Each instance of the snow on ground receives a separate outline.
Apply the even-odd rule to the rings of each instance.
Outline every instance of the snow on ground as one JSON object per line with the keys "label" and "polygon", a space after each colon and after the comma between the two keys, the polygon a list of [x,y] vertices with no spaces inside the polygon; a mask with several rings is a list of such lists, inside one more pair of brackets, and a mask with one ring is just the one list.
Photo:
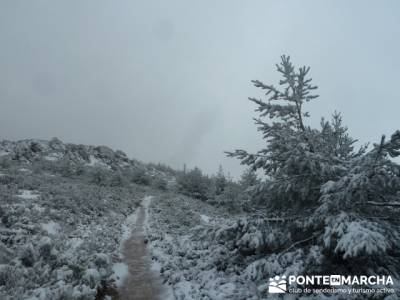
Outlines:
{"label": "snow on ground", "polygon": [[0,169],[5,175],[3,180],[6,184],[0,184],[0,300],[25,299],[47,300],[66,299],[95,299],[98,288],[120,283],[126,269],[121,261],[119,245],[129,233],[128,227],[136,221],[133,212],[143,196],[145,188],[136,185],[112,187],[94,184],[86,177],[75,179],[52,172],[52,176],[48,176],[52,169],[41,172],[32,172],[29,165],[19,166],[11,170]]}
{"label": "snow on ground", "polygon": [[[137,209],[135,212],[131,214],[127,217],[122,225],[122,239],[121,241],[123,242],[127,240],[130,236],[134,225],[135,225],[137,217]],[[121,244],[122,247],[122,242]]]}
{"label": "snow on ground", "polygon": [[105,163],[105,162],[100,159],[95,157],[94,155],[90,155],[89,159],[89,163],[87,163],[88,166],[95,167],[102,167],[108,169],[110,169],[110,166]]}
{"label": "snow on ground", "polygon": [[[142,202],[142,205],[145,210],[145,218],[143,224],[144,233],[147,235],[150,230],[149,225],[150,227],[149,218],[149,208],[154,198],[154,196],[145,196]],[[173,289],[169,286],[164,284],[162,285],[163,289],[161,292],[161,295],[159,295],[159,299],[166,300],[173,300],[177,299],[174,295]],[[161,265],[157,260],[151,260],[150,271],[154,272],[155,274],[159,276],[160,275]],[[154,255],[154,251],[152,252],[150,251],[149,255]],[[165,238],[168,240],[169,238],[166,234]],[[162,255],[161,251],[158,255]]]}
{"label": "snow on ground", "polygon": [[30,200],[36,199],[40,196],[39,195],[37,192],[29,190],[20,190],[18,195],[16,196],[23,199]]}
{"label": "snow on ground", "polygon": [[151,195],[149,196],[145,196],[142,202],[142,204],[146,211],[146,213],[151,202],[154,197],[155,196],[151,196]]}
{"label": "snow on ground", "polygon": [[42,228],[50,235],[56,235],[61,231],[61,227],[58,223],[51,221],[50,222],[42,224],[41,225]]}
{"label": "snow on ground", "polygon": [[[313,251],[310,251],[309,259],[304,260],[304,254],[302,249],[294,249],[278,257],[275,253],[268,256],[245,252],[249,249],[256,248],[260,240],[260,233],[257,226],[262,220],[256,218],[254,223],[240,215],[226,215],[224,211],[201,201],[170,193],[161,195],[155,197],[149,207],[150,215],[147,230],[150,251],[154,270],[158,270],[166,283],[170,286],[174,299],[210,300],[237,299],[255,300],[264,299],[282,299],[267,293],[269,274],[302,274],[305,266],[313,263],[320,258],[312,255]],[[319,299],[318,296],[302,297],[302,299]],[[295,296],[286,295],[286,299],[295,300]],[[332,300],[339,300],[336,296],[325,298]],[[272,227],[269,236],[275,239]]]}
{"label": "snow on ground", "polygon": [[111,277],[114,278],[116,285],[118,288],[122,286],[122,284],[129,273],[128,269],[128,265],[125,263],[121,262],[119,263],[115,263],[112,268],[114,273],[115,274]]}
{"label": "snow on ground", "polygon": [[200,217],[203,222],[207,224],[210,223],[210,217],[206,216],[207,215],[200,214]]}
{"label": "snow on ground", "polygon": [[71,237],[73,238],[69,238],[68,242],[68,246],[72,249],[75,249],[81,246],[84,241],[83,239],[76,237]]}
{"label": "snow on ground", "polygon": [[[171,286],[172,294],[175,299],[206,300],[239,299],[253,300],[272,299],[295,299],[310,300],[327,299],[332,300],[359,299],[358,295],[346,295],[347,299],[337,295],[307,295],[299,298],[294,295],[285,294],[283,298],[279,295],[268,294],[268,280],[271,275],[286,274],[304,274],[305,267],[321,260],[317,246],[310,248],[306,255],[303,248],[294,248],[279,255],[275,253],[267,255],[249,251],[257,248],[262,238],[266,237],[276,241],[278,236],[273,226],[264,236],[257,227],[265,220],[259,218],[251,219],[238,215],[232,215],[228,216],[222,211],[201,201],[174,194],[165,194],[155,197],[149,207],[150,215],[147,230],[150,251],[154,270],[158,270],[166,283]],[[383,296],[379,299],[391,300],[398,299],[397,294]]]}
{"label": "snow on ground", "polygon": [[149,208],[150,215],[148,227],[149,246],[151,255],[154,261],[153,268],[158,271],[170,287],[175,299],[258,299],[257,290],[254,284],[237,274],[233,265],[229,266],[230,250],[214,241],[207,231],[211,226],[210,222],[211,218],[216,219],[223,219],[223,213],[203,202],[185,197],[171,194],[159,196],[155,198]]}
{"label": "snow on ground", "polygon": [[39,212],[39,213],[43,213],[45,209],[44,207],[39,205],[35,203],[33,206],[33,210],[35,210]]}
{"label": "snow on ground", "polygon": [[[120,242],[118,255],[121,260],[123,260],[123,255],[122,253],[124,244],[130,237],[137,220],[138,210],[137,208],[133,213],[127,216],[121,227],[121,238]],[[122,262],[114,263],[113,268],[114,275],[112,277],[115,281],[117,288],[121,287],[125,279],[129,273],[129,268],[127,264],[121,261]]]}
{"label": "snow on ground", "polygon": [[46,156],[44,156],[44,159],[48,161],[56,161],[62,158],[62,155],[56,152],[52,152],[54,153],[51,153]]}

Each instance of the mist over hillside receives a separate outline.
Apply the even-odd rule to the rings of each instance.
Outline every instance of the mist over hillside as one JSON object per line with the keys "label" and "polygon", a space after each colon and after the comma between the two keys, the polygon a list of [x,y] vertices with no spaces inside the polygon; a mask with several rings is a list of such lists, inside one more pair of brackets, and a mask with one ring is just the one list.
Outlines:
{"label": "mist over hillside", "polygon": [[352,0],[319,1],[234,0],[204,1],[45,0],[33,1],[0,1],[0,300],[400,300],[400,142],[398,76],[400,65],[400,2],[395,0],[372,1]]}
{"label": "mist over hillside", "polygon": [[[309,115],[303,105],[318,98],[307,67],[295,68],[288,56],[282,56],[277,68],[284,78],[280,83],[283,89],[254,80],[254,86],[267,91],[268,101],[250,97],[261,117],[254,119],[266,142],[266,147],[253,154],[241,149],[226,152],[227,156],[239,159],[247,168],[238,180],[233,180],[221,166],[214,175],[206,175],[199,168],[175,170],[164,164],[147,164],[130,158],[121,151],[104,146],[90,146],[64,143],[58,139],[9,141],[0,141],[0,296],[5,299],[242,299],[280,299],[280,294],[300,299],[395,299],[399,298],[399,254],[400,166],[394,161],[400,154],[400,131],[395,131],[390,137],[382,136],[379,143],[357,147],[356,140],[351,137],[340,113],[335,112],[329,120],[321,119],[320,127],[313,128],[305,123]],[[256,171],[262,171],[265,176],[260,179]],[[274,122],[264,122],[266,115]]]}

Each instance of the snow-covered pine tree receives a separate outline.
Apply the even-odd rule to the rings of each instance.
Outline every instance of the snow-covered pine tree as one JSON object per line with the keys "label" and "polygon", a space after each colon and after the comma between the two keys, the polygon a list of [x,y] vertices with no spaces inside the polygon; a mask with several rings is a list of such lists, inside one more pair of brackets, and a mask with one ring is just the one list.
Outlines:
{"label": "snow-covered pine tree", "polygon": [[391,159],[400,156],[400,130],[392,135],[390,140],[386,142],[384,135],[380,143],[375,145],[371,151],[360,157],[354,158],[348,161],[348,168],[345,175],[336,181],[329,181],[321,186],[320,206],[315,211],[310,220],[311,227],[318,227],[323,228],[322,235],[317,239],[327,257],[341,260],[352,272],[382,273],[399,277],[400,267],[400,246],[400,221],[398,217],[400,210],[400,166]]}
{"label": "snow-covered pine tree", "polygon": [[[253,154],[243,150],[237,150],[233,152],[227,152],[229,156],[239,158],[242,164],[248,165],[254,170],[260,169],[264,170],[267,180],[263,187],[262,194],[266,197],[265,201],[271,206],[292,207],[297,210],[299,207],[312,206],[316,205],[319,198],[319,186],[329,180],[334,179],[341,175],[343,170],[342,164],[344,159],[353,154],[353,145],[355,141],[348,136],[346,128],[342,126],[340,114],[335,113],[332,122],[321,121],[322,130],[312,129],[305,124],[305,119],[309,117],[309,113],[304,110],[304,104],[318,97],[314,92],[317,87],[311,84],[312,79],[308,77],[309,67],[302,67],[296,70],[290,60],[290,56],[281,56],[281,62],[277,67],[277,71],[282,74],[283,79],[278,83],[283,87],[279,89],[272,85],[268,85],[256,80],[252,81],[256,87],[266,90],[267,100],[252,98],[248,99],[256,104],[259,117],[254,119],[258,129],[267,143],[266,147]],[[266,116],[271,121],[265,120]]]}
{"label": "snow-covered pine tree", "polygon": [[179,191],[187,195],[198,199],[205,200],[207,199],[208,190],[210,186],[210,180],[208,176],[203,175],[202,171],[196,166],[194,169],[181,174],[177,178],[177,182]]}
{"label": "snow-covered pine tree", "polygon": [[255,171],[250,168],[247,168],[242,174],[240,178],[239,183],[242,187],[242,188],[246,190],[250,188],[251,189],[258,185],[260,182]]}
{"label": "snow-covered pine tree", "polygon": [[226,187],[227,183],[227,180],[225,176],[224,171],[221,165],[220,165],[217,173],[215,177],[214,176],[215,194],[217,195],[221,195],[224,191]]}
{"label": "snow-covered pine tree", "polygon": [[[395,132],[387,142],[384,136],[379,144],[375,144],[372,150],[367,153],[367,146],[362,146],[358,151],[354,149],[355,140],[350,137],[339,113],[334,113],[331,121],[321,120],[321,126],[317,129],[311,128],[304,123],[309,114],[304,109],[304,104],[318,97],[313,92],[316,88],[308,77],[309,68],[303,67],[296,71],[288,56],[282,56],[282,62],[276,67],[283,77],[280,83],[282,89],[253,80],[255,86],[267,91],[267,100],[248,98],[255,103],[260,116],[254,120],[266,141],[266,147],[253,154],[243,150],[228,152],[229,156],[239,158],[242,164],[248,165],[252,170],[262,169],[267,177],[259,186],[259,195],[264,201],[266,207],[263,219],[253,215],[240,222],[247,225],[240,230],[235,238],[247,247],[246,254],[252,249],[261,256],[267,254],[268,259],[257,262],[256,278],[266,278],[277,274],[268,272],[272,264],[290,269],[300,262],[301,268],[296,267],[297,272],[348,274],[390,274],[396,278],[400,278],[400,235],[399,230],[400,222],[398,216],[400,212],[400,166],[391,159],[400,155],[400,131]],[[249,239],[251,232],[257,232],[257,238]],[[281,237],[271,239],[271,235]],[[264,120],[267,116],[271,121]]]}

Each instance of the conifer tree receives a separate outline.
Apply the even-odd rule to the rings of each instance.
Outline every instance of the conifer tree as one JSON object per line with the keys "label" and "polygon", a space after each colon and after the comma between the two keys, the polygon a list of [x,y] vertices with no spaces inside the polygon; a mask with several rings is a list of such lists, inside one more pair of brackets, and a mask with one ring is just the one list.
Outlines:
{"label": "conifer tree", "polygon": [[267,177],[268,184],[263,185],[266,190],[263,194],[268,195],[267,202],[274,206],[289,203],[293,206],[315,205],[319,197],[319,185],[341,174],[341,159],[353,154],[353,145],[355,141],[348,136],[346,128],[342,126],[340,114],[334,114],[332,122],[321,121],[322,130],[311,129],[304,121],[311,115],[304,109],[304,105],[318,97],[314,92],[317,87],[311,84],[312,79],[308,77],[310,67],[302,67],[297,70],[291,62],[289,56],[282,56],[280,64],[276,65],[278,71],[283,77],[279,83],[281,90],[272,85],[267,85],[258,80],[252,81],[255,86],[266,91],[267,100],[249,98],[249,100],[256,104],[259,117],[254,119],[258,129],[267,143],[266,147],[253,154],[243,150],[237,150],[233,152],[227,152],[229,156],[239,158],[242,164],[250,166],[253,170],[262,169]]}
{"label": "conifer tree", "polygon": [[242,174],[240,178],[239,184],[243,187],[242,188],[246,190],[246,189],[254,187],[258,185],[259,184],[259,180],[255,171],[250,168],[247,168]]}
{"label": "conifer tree", "polygon": [[214,179],[215,189],[215,194],[217,195],[221,195],[224,191],[226,187],[227,183],[227,179],[226,179],[222,166],[220,165],[217,173]]}
{"label": "conifer tree", "polygon": [[[267,100],[248,98],[256,104],[259,117],[254,120],[267,145],[255,154],[242,150],[227,152],[228,156],[239,158],[242,164],[247,165],[254,171],[260,169],[264,171],[266,178],[259,186],[258,190],[267,208],[262,216],[267,217],[261,221],[252,215],[242,224],[252,224],[251,231],[257,231],[257,249],[275,249],[277,262],[287,266],[291,251],[301,248],[302,262],[314,261],[317,256],[319,262],[308,266],[303,272],[319,273],[332,272],[347,274],[392,274],[399,278],[400,237],[399,230],[400,222],[398,216],[400,212],[400,166],[392,159],[400,156],[400,131],[396,131],[388,141],[385,136],[367,152],[368,145],[362,146],[356,151],[354,145],[356,140],[349,136],[347,128],[343,124],[341,115],[335,111],[330,121],[321,118],[320,128],[311,128],[305,123],[310,114],[304,110],[304,105],[318,97],[314,93],[315,87],[308,76],[309,68],[304,66],[296,71],[288,56],[282,56],[277,69],[283,78],[280,82],[281,89],[263,83],[257,80],[253,82],[255,86],[266,91]],[[279,233],[279,245],[269,239],[270,232]],[[270,222],[276,220],[283,223],[271,229]],[[240,232],[247,238],[250,233],[244,229]],[[263,261],[264,269],[269,268],[268,262]]]}
{"label": "conifer tree", "polygon": [[206,200],[207,198],[208,189],[210,185],[209,178],[203,174],[201,170],[197,166],[193,170],[187,171],[179,176],[177,178],[178,187],[181,192],[189,196],[203,200]]}

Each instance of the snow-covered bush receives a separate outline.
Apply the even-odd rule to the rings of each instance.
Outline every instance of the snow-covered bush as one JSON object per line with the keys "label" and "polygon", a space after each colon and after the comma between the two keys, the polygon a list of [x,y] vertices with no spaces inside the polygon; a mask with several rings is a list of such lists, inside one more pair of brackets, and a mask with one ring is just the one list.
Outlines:
{"label": "snow-covered bush", "polygon": [[174,296],[178,299],[269,299],[266,289],[269,277],[284,274],[300,274],[312,268],[316,271],[319,266],[324,264],[324,258],[321,247],[315,245],[309,249],[289,249],[285,252],[279,250],[284,249],[285,238],[281,236],[281,232],[275,222],[264,218],[254,216],[250,218],[237,216],[233,217],[226,213],[225,207],[217,207],[192,199],[162,195],[150,207],[150,223],[147,230],[149,238],[152,257],[160,267],[160,274],[172,288]]}
{"label": "snow-covered bush", "polygon": [[112,175],[111,172],[99,166],[94,166],[96,167],[91,168],[89,172],[89,176],[92,183],[99,185],[106,186],[110,184],[111,179]]}
{"label": "snow-covered bush", "polygon": [[7,290],[8,289],[13,289],[17,287],[20,283],[21,277],[21,275],[18,268],[17,267],[6,264],[2,264],[1,266],[0,264],[0,286],[5,286]]}
{"label": "snow-covered bush", "polygon": [[208,177],[204,175],[200,169],[196,167],[196,168],[187,172],[183,172],[177,176],[177,183],[179,191],[184,194],[201,200],[206,200],[208,197],[208,191],[211,185],[211,181]]}
{"label": "snow-covered bush", "polygon": [[213,195],[211,200],[208,201],[218,206],[222,206],[232,213],[241,211],[243,205],[245,200],[244,192],[241,186],[235,182],[231,181],[226,181],[224,189],[219,195]]}
{"label": "snow-covered bush", "polygon": [[155,178],[157,179],[153,180],[153,186],[158,189],[164,191],[166,191],[168,188],[168,184],[166,180],[162,178]]}
{"label": "snow-covered bush", "polygon": [[[120,243],[122,239],[125,219],[135,208],[145,194],[145,187],[133,184],[126,179],[125,175],[137,167],[121,153],[111,152],[106,149],[88,146],[67,146],[57,139],[49,142],[39,141],[0,142],[0,150],[7,153],[6,155],[14,158],[6,168],[0,167],[0,299],[10,300],[15,299],[95,299],[99,290],[104,294],[113,284],[113,265],[120,262]],[[98,178],[97,170],[102,175]]]}
{"label": "snow-covered bush", "polygon": [[150,185],[151,181],[151,177],[149,176],[144,168],[138,168],[134,170],[133,170],[131,174],[131,179],[134,183],[146,185]]}

